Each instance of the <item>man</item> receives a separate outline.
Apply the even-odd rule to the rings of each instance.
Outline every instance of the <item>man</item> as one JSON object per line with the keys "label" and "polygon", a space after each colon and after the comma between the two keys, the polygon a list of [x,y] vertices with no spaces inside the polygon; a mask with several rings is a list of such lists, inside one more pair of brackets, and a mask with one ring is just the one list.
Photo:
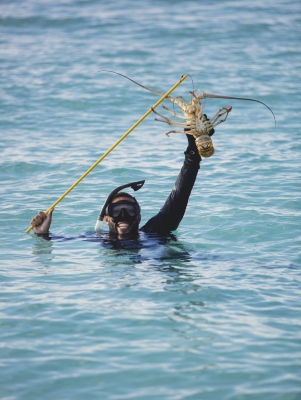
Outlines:
{"label": "man", "polygon": [[[175,183],[175,185],[160,211],[145,224],[140,230],[149,233],[166,234],[176,229],[183,218],[191,191],[193,187],[198,172],[201,159],[197,149],[194,137],[191,135],[186,135],[188,140],[188,146],[185,152],[185,159],[183,165]],[[118,239],[123,239],[133,237],[138,234],[141,217],[139,204],[133,196],[125,192],[121,192],[117,189],[110,194],[100,214],[101,219],[108,225],[110,233]],[[35,233],[40,235],[48,234],[51,223],[53,210],[51,210],[47,216],[41,211],[32,219],[31,224]],[[207,119],[206,124],[210,137],[215,132],[211,124]],[[131,184],[122,186],[127,187]]]}

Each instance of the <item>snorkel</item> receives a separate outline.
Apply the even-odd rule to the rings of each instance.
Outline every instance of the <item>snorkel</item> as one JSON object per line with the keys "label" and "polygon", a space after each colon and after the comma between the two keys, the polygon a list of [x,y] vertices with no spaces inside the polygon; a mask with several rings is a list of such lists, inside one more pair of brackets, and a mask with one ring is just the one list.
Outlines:
{"label": "snorkel", "polygon": [[117,193],[126,188],[131,187],[134,191],[138,191],[144,184],[146,180],[141,180],[143,181],[138,181],[129,183],[118,187],[111,192],[107,198],[101,210],[97,220],[94,228],[95,232],[97,232],[101,231],[102,222],[106,214],[106,210],[108,206],[116,195]]}

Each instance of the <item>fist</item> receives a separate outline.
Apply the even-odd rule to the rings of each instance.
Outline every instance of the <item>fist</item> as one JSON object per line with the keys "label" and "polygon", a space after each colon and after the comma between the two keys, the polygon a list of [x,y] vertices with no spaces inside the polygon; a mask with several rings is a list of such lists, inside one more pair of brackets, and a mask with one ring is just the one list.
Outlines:
{"label": "fist", "polygon": [[51,222],[53,209],[51,209],[47,215],[42,211],[41,211],[32,219],[30,223],[35,233],[48,233],[49,231],[50,226]]}
{"label": "fist", "polygon": [[33,218],[32,219],[30,223],[32,227],[36,227],[42,225],[42,224],[45,220],[47,217],[47,215],[42,211],[41,211]]}

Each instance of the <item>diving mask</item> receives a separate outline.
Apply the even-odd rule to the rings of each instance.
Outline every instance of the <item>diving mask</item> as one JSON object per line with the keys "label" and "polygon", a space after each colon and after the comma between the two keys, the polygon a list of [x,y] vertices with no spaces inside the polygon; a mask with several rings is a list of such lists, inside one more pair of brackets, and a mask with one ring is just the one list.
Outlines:
{"label": "diving mask", "polygon": [[140,207],[137,203],[123,200],[113,203],[109,204],[106,209],[106,215],[107,215],[112,218],[113,222],[117,223],[123,221],[133,222],[140,213]]}

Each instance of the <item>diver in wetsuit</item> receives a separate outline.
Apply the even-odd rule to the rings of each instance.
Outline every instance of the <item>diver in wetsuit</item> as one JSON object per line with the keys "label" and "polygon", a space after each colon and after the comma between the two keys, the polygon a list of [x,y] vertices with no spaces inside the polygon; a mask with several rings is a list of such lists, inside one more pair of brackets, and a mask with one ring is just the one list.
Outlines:
{"label": "diver in wetsuit", "polygon": [[[108,227],[111,234],[119,239],[128,238],[136,236],[139,230],[148,233],[166,234],[174,230],[176,230],[184,215],[190,194],[195,182],[200,165],[201,158],[197,149],[194,137],[191,135],[186,135],[188,140],[188,146],[185,152],[185,160],[171,192],[160,211],[146,223],[143,227],[139,229],[139,225],[141,218],[140,207],[135,197],[125,192],[119,191],[130,186],[136,191],[143,185],[144,181],[137,182],[119,187],[112,192],[107,199],[99,215],[99,220],[104,220]],[[53,209],[46,215],[41,211],[32,219],[31,224],[35,233],[42,235],[48,234],[51,223]],[[209,121],[207,120],[209,136],[213,135],[214,131]],[[131,184],[137,184],[136,189]],[[98,223],[95,228],[97,229]]]}

